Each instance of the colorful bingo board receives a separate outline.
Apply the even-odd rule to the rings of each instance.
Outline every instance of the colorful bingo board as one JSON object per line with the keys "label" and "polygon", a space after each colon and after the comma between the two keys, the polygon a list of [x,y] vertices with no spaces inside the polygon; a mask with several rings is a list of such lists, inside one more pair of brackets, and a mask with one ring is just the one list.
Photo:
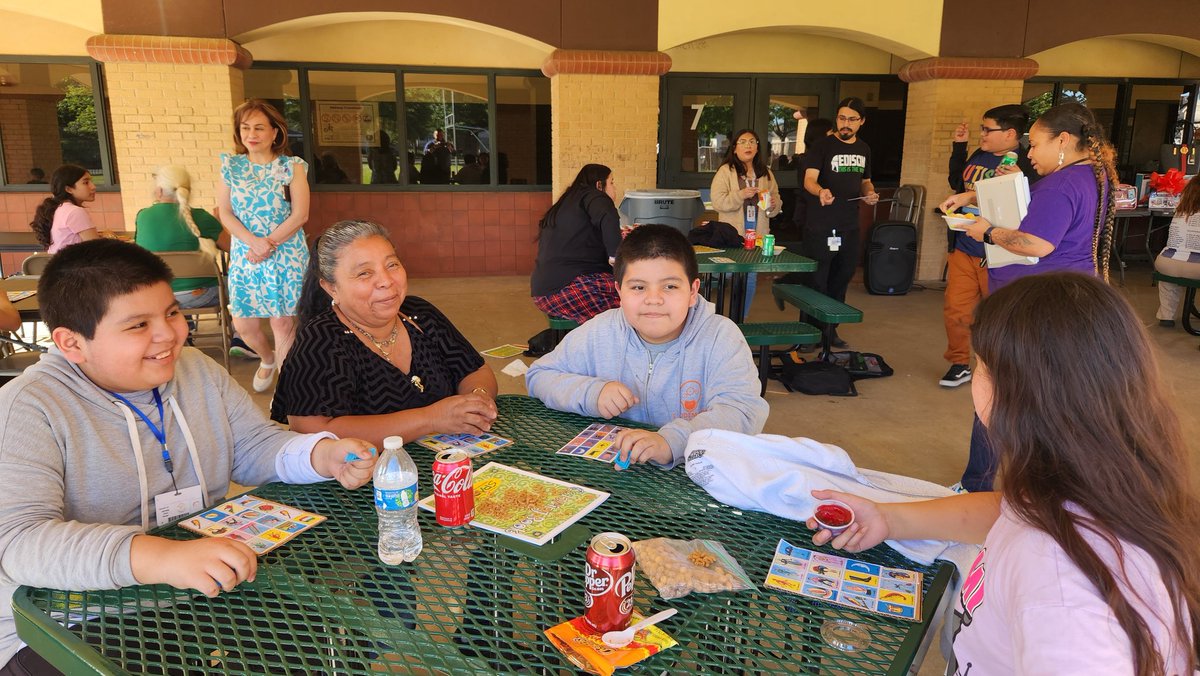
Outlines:
{"label": "colorful bingo board", "polygon": [[921,621],[921,599],[922,577],[920,573],[817,552],[794,546],[781,538],[765,582],[766,587],[883,615],[917,621]]}
{"label": "colorful bingo board", "polygon": [[270,551],[326,519],[325,517],[285,505],[258,498],[251,494],[229,500],[214,508],[179,521],[178,526],[205,536],[228,538],[243,542],[259,555]]}
{"label": "colorful bingo board", "polygon": [[626,428],[604,423],[593,423],[583,430],[555,453],[559,454],[583,457],[609,463],[613,462],[617,458],[618,452],[612,448],[616,435]]}
{"label": "colorful bingo board", "polygon": [[503,447],[512,444],[512,440],[490,434],[485,433],[481,435],[459,434],[455,435],[447,434],[428,435],[417,440],[418,444],[437,452],[456,449],[466,452],[471,458]]}

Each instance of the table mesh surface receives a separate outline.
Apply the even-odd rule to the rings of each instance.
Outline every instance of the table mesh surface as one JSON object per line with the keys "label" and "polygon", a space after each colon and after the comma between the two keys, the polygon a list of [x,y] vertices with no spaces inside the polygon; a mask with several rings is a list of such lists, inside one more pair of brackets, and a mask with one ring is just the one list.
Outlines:
{"label": "table mesh surface", "polygon": [[[544,636],[543,629],[582,613],[584,543],[557,560],[542,561],[506,547],[512,540],[475,529],[446,529],[436,525],[432,512],[420,512],[425,548],[416,562],[390,568],[377,559],[377,527],[370,485],[352,492],[328,482],[310,486],[266,485],[251,493],[327,516],[328,520],[260,559],[257,579],[213,600],[164,586],[138,586],[115,591],[75,593],[23,588],[17,592],[18,615],[51,616],[34,647],[64,643],[77,655],[90,652],[81,639],[103,653],[102,668],[139,673],[415,673],[576,672]],[[633,673],[904,673],[925,628],[922,624],[864,614],[833,605],[760,589],[741,593],[693,594],[667,603],[639,575],[635,590],[635,607],[646,615],[674,606],[680,613],[662,625],[681,644],[632,667]],[[618,531],[635,540],[657,537],[717,539],[736,558],[756,585],[763,583],[778,539],[811,546],[811,532],[801,523],[721,505],[690,481],[681,467],[669,472],[644,465],[619,473],[608,464],[553,453],[593,419],[548,410],[528,397],[502,396],[498,400],[501,415],[492,431],[518,443],[477,459],[476,466],[495,461],[612,493],[611,497],[579,523],[591,532]],[[873,645],[860,653],[843,653],[824,644],[818,635],[823,621],[839,617],[868,624]],[[925,574],[926,624],[936,608],[946,573],[934,586],[936,568],[917,565],[881,546],[860,556],[870,561],[918,570]],[[429,494],[433,452],[411,444],[407,448],[418,464],[422,494]],[[192,539],[189,532],[171,527],[162,534],[175,539]],[[61,611],[73,607],[69,631]]]}
{"label": "table mesh surface", "polygon": [[[771,256],[763,256],[759,247],[749,251],[741,247],[696,255],[700,273],[709,273],[760,272],[764,273],[783,272],[811,272],[817,270],[817,261],[785,250]],[[721,257],[732,259],[732,263],[717,262],[711,259]]]}

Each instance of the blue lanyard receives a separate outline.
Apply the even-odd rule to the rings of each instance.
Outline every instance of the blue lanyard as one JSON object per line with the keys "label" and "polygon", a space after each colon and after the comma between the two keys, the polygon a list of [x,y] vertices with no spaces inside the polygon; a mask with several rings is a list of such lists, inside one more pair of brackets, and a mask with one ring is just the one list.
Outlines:
{"label": "blue lanyard", "polygon": [[118,393],[108,392],[126,405],[144,421],[162,447],[162,458],[166,471],[173,476],[173,464],[166,441],[164,409],[161,397],[158,388],[153,388],[153,394],[158,411],[161,427],[155,425],[146,414],[125,397]]}

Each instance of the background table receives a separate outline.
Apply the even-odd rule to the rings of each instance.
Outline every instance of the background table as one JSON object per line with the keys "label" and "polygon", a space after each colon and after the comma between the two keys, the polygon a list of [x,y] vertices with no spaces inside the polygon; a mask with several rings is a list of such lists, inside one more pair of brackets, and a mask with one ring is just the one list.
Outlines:
{"label": "background table", "polygon": [[[531,548],[482,530],[438,528],[431,513],[420,513],[425,549],[416,562],[389,568],[376,559],[376,518],[369,486],[350,493],[331,482],[307,486],[267,485],[251,493],[328,516],[328,521],[261,558],[256,581],[213,599],[161,586],[139,586],[117,591],[76,593],[21,587],[13,598],[19,636],[64,671],[230,673],[418,671],[423,673],[572,672],[571,664],[546,639],[542,630],[583,613],[584,545],[592,534],[613,529],[635,540],[658,537],[715,539],[723,543],[757,585],[763,582],[779,538],[810,546],[811,533],[803,524],[760,513],[743,512],[715,502],[679,468],[668,472],[644,465],[619,473],[606,463],[552,453],[593,419],[548,410],[528,396],[499,396],[500,417],[493,431],[518,443],[475,460],[475,467],[495,461],[613,493],[607,501],[545,548]],[[690,596],[667,602],[639,575],[634,607],[646,614],[674,606],[680,613],[662,625],[681,644],[643,662],[632,670],[643,673],[820,673],[903,674],[923,648],[951,573],[951,566],[919,567],[883,546],[859,556],[875,562],[918,570],[925,574],[923,623],[886,618],[768,590]],[[822,622],[833,617],[868,623],[874,640],[868,651],[850,654],[826,646],[818,636]],[[410,444],[424,493],[429,491],[433,452]],[[51,615],[69,604],[91,608],[93,616],[66,628]],[[193,535],[174,527],[163,534],[186,540]]]}
{"label": "background table", "polygon": [[[22,232],[0,232],[0,253],[35,253],[44,252],[46,248],[41,245],[36,236],[30,229]],[[0,266],[0,277],[3,277],[3,270]]]}
{"label": "background table", "polygon": [[[16,302],[14,306],[20,314],[22,322],[36,322],[41,320],[37,293],[34,295]],[[14,291],[37,290],[38,277],[11,276],[2,280],[2,285],[5,291]]]}
{"label": "background table", "polygon": [[[817,271],[817,261],[783,249],[772,256],[764,256],[759,248],[748,250],[743,248],[727,249],[709,253],[697,254],[699,273],[716,276],[708,276],[702,284],[703,294],[715,303],[717,314],[724,314],[740,324],[745,314],[745,292],[747,275],[751,273],[808,272]],[[732,274],[729,295],[729,313],[724,312],[725,283],[722,274]],[[727,258],[734,262],[716,262],[712,258]],[[714,299],[713,294],[714,283],[716,287]]]}

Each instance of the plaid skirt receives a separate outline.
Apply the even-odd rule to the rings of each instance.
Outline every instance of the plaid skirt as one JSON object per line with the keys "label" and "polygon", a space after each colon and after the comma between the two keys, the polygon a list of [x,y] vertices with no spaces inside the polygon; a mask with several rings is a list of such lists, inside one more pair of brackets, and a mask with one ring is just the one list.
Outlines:
{"label": "plaid skirt", "polygon": [[533,302],[538,309],[551,316],[570,319],[582,323],[602,312],[620,306],[620,301],[615,286],[613,273],[603,272],[576,277],[571,283],[559,291],[550,295],[533,297]]}

